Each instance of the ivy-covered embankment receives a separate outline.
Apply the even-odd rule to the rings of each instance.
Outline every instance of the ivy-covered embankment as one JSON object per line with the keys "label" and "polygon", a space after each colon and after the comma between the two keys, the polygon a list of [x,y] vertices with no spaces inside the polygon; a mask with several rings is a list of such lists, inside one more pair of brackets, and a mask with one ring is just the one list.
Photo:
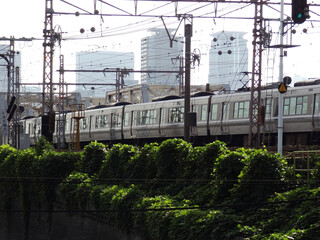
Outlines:
{"label": "ivy-covered embankment", "polygon": [[6,145],[0,146],[0,186],[1,208],[10,212],[12,202],[20,201],[23,210],[25,238],[27,240],[31,210],[40,209],[48,211],[48,224],[54,212],[54,204],[57,198],[64,200],[66,210],[84,212],[93,210],[98,218],[127,232],[133,231],[145,240],[199,240],[254,239],[258,240],[277,239],[317,239],[320,235],[320,184],[320,161],[316,161],[316,167],[309,182],[302,181],[284,159],[273,153],[262,150],[240,148],[232,151],[227,148],[224,143],[217,141],[202,147],[195,147],[179,139],[171,139],[160,144],[154,143],[139,147],[122,144],[110,146],[95,142],[86,146],[82,152],[56,152],[49,143],[42,139],[36,146],[27,150],[17,150]]}

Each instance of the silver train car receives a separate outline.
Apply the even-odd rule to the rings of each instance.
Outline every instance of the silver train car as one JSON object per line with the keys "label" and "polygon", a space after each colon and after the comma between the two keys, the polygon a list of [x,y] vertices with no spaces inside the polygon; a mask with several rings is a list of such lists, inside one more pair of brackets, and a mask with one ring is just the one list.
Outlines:
{"label": "silver train car", "polygon": [[[84,116],[80,121],[80,143],[84,145],[95,140],[106,143],[119,142],[137,144],[162,140],[175,137],[183,139],[184,131],[184,98],[168,100],[164,99],[147,103],[135,104],[118,104],[110,106],[99,106],[95,108],[86,110]],[[249,119],[250,91],[230,94],[198,96],[191,97],[191,111],[196,113],[196,125],[191,127],[190,136],[193,143],[202,144],[218,139],[224,141],[232,146],[244,146],[248,144],[249,132]],[[317,81],[309,85],[298,84],[294,87],[289,88],[284,95],[283,119],[284,145],[303,145],[320,144],[320,112],[319,108],[320,100],[320,86]],[[259,120],[261,124],[261,142],[267,146],[277,144],[278,118],[278,89],[266,88],[261,91],[261,113],[259,110]],[[30,135],[30,141],[33,145],[43,132],[41,126],[43,119],[39,118],[30,118],[22,121],[24,133]],[[65,142],[70,144],[74,136],[74,120],[71,113],[67,113],[65,124]],[[56,122],[53,137],[53,143],[57,144],[57,124]]]}

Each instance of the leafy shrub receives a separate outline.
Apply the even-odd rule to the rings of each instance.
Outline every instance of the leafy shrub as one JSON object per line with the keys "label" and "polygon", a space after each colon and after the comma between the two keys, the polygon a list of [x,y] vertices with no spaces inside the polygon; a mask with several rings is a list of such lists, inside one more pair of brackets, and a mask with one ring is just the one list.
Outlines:
{"label": "leafy shrub", "polygon": [[16,149],[12,147],[11,147],[8,145],[1,145],[0,148],[0,164],[5,160],[7,156],[8,156],[12,153],[16,151]]}
{"label": "leafy shrub", "polygon": [[42,155],[44,153],[49,151],[53,151],[54,149],[52,144],[48,141],[47,141],[45,137],[41,137],[38,141],[39,142],[36,142],[35,146],[31,147],[35,150],[35,154],[38,156]]}
{"label": "leafy shrub", "polygon": [[293,228],[299,229],[306,230],[303,235],[311,236],[310,233],[314,234],[315,232],[320,233],[320,220],[318,214],[320,210],[319,203],[320,192],[320,188],[312,189],[308,186],[304,186],[299,188],[282,193],[277,194],[277,195],[269,200],[272,203],[280,203],[272,206],[265,212],[264,218],[263,225],[264,232],[269,234],[274,232],[275,230],[280,229],[285,232],[289,231]]}
{"label": "leafy shrub", "polygon": [[53,205],[56,199],[55,194],[56,188],[63,178],[65,178],[74,170],[76,165],[80,158],[80,154],[77,152],[63,152],[59,153],[54,151],[44,152],[41,156],[39,156],[35,166],[35,174],[40,181],[38,185],[40,196],[40,200],[49,210],[53,210]]}
{"label": "leafy shrub", "polygon": [[7,210],[11,209],[13,201],[18,197],[19,190],[19,186],[18,182],[12,181],[9,180],[12,179],[16,177],[17,175],[15,166],[15,162],[19,153],[17,150],[7,145],[2,145],[0,148],[0,176],[4,181],[0,182],[0,188],[1,196],[3,197],[3,201],[0,202],[4,205],[3,207]]}
{"label": "leafy shrub", "polygon": [[106,155],[106,146],[103,144],[96,141],[95,142],[91,142],[91,143],[84,147],[83,155],[82,155],[80,167],[80,171],[84,173],[88,173],[91,176],[98,172],[100,168],[102,163],[105,159]]}
{"label": "leafy shrub", "polygon": [[115,221],[116,225],[128,231],[128,230],[132,228],[132,213],[131,209],[134,209],[138,200],[142,193],[140,191],[135,185],[130,185],[132,186],[122,188],[117,191],[112,197],[110,204],[111,209],[113,210],[117,210],[115,213]]}
{"label": "leafy shrub", "polygon": [[208,144],[203,147],[200,147],[200,150],[198,155],[194,161],[196,165],[194,167],[195,171],[194,174],[195,178],[202,179],[208,179],[212,178],[213,169],[215,162],[217,158],[225,153],[227,149],[225,143],[219,141],[215,141],[215,142]]}
{"label": "leafy shrub", "polygon": [[171,220],[174,218],[174,211],[167,210],[162,210],[158,211],[157,209],[172,208],[178,204],[172,199],[167,196],[157,196],[153,198],[147,198],[143,199],[142,204],[137,207],[143,207],[156,210],[152,211],[143,212],[144,216],[140,216],[140,220],[144,218],[146,220],[142,226],[145,226],[145,233],[150,239],[155,240],[169,240],[169,228]]}
{"label": "leafy shrub", "polygon": [[232,194],[233,200],[239,203],[255,203],[259,202],[264,201],[272,195],[277,192],[283,192],[285,185],[285,179],[287,166],[285,161],[280,158],[279,156],[272,153],[268,153],[267,150],[252,150],[249,157],[246,159],[247,163],[242,170],[239,176],[239,181],[232,190]]}
{"label": "leafy shrub", "polygon": [[92,180],[91,179],[86,173],[74,172],[67,177],[65,181],[60,184],[60,192],[65,202],[66,209],[69,210],[86,209],[87,205],[88,204],[90,199],[91,185]]}
{"label": "leafy shrub", "polygon": [[128,178],[128,176],[125,176],[126,170],[128,167],[128,163],[133,156],[134,156],[138,149],[136,149],[138,148],[131,145],[123,144],[115,144],[109,149],[107,153],[106,158],[103,162],[97,176],[101,179],[105,178],[114,179]]}
{"label": "leafy shrub", "polygon": [[225,199],[230,197],[230,191],[234,186],[237,183],[238,177],[245,164],[244,165],[243,159],[247,158],[248,156],[244,150],[245,149],[238,149],[235,151],[228,151],[218,157],[214,165],[213,175],[214,181],[213,180],[214,191],[213,189],[214,195],[214,202],[217,203],[223,202]]}
{"label": "leafy shrub", "polygon": [[175,179],[180,178],[184,176],[184,171],[186,167],[187,163],[187,158],[192,146],[188,143],[181,139],[170,139],[165,141],[160,145],[156,155],[157,163],[157,179]]}
{"label": "leafy shrub", "polygon": [[126,176],[127,176],[131,179],[152,179],[156,178],[157,169],[156,166],[156,155],[159,147],[159,143],[152,143],[150,144],[146,144],[138,150],[136,152],[131,158],[128,162],[128,166],[126,170]]}

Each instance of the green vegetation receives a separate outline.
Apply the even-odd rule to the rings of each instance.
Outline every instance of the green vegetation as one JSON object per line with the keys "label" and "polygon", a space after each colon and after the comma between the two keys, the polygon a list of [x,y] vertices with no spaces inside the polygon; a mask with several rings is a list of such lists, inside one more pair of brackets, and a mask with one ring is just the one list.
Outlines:
{"label": "green vegetation", "polygon": [[[86,146],[81,153],[65,152],[56,152],[49,143],[42,138],[36,146],[27,150],[17,150],[6,145],[0,146],[0,201],[2,209],[10,210],[12,202],[21,202],[21,208],[28,210],[45,209],[48,213],[48,221],[50,225],[56,199],[63,199],[66,210],[95,210],[99,218],[127,232],[133,231],[147,240],[200,240],[251,239],[255,240],[316,239],[320,234],[320,185],[320,159],[317,155],[313,156],[315,168],[311,175],[310,181],[306,182],[296,176],[292,167],[287,164],[286,160],[264,149],[259,150],[242,148],[230,151],[223,142],[217,141],[202,147],[195,147],[180,139],[170,139],[160,144],[154,143],[140,147],[124,144],[116,144],[109,147],[101,143],[93,142]],[[30,210],[23,213],[25,240],[28,236]]]}

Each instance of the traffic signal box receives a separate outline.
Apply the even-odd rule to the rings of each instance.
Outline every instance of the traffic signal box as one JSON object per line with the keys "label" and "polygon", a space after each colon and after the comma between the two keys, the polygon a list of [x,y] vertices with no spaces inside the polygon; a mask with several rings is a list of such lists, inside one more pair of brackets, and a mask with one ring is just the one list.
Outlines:
{"label": "traffic signal box", "polygon": [[309,7],[307,3],[307,0],[292,0],[292,19],[294,23],[299,24],[303,23],[304,22],[310,17],[309,14]]}

